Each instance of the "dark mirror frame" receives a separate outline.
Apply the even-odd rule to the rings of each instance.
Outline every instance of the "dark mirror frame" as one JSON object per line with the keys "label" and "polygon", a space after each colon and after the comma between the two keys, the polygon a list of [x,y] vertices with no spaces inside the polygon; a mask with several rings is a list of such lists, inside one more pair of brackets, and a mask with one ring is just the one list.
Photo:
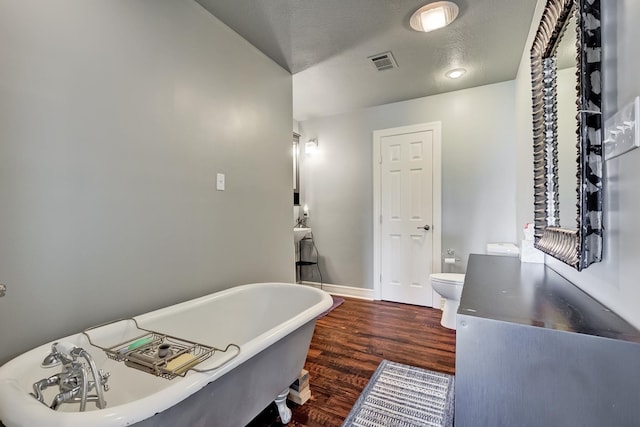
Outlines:
{"label": "dark mirror frame", "polygon": [[[602,180],[603,174],[601,96],[601,41],[600,0],[548,0],[530,52],[532,84],[534,163],[534,225],[535,247],[580,271],[595,262],[601,261],[603,243]],[[556,85],[557,71],[555,49],[573,12],[576,18],[576,31],[577,99],[578,113],[576,117],[577,151],[577,229],[559,228],[557,143],[557,96]],[[563,205],[563,209],[571,208]]]}

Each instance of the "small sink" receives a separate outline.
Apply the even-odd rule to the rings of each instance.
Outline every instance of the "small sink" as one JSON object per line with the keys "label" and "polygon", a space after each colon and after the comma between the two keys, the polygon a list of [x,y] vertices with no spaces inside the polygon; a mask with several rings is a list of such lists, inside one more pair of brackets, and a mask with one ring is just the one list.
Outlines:
{"label": "small sink", "polygon": [[294,243],[296,244],[311,231],[311,228],[294,228]]}

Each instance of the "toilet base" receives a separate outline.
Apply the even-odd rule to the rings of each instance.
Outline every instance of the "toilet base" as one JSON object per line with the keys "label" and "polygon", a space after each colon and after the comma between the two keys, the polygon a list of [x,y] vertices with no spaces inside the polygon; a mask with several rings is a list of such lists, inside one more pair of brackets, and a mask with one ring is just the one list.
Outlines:
{"label": "toilet base", "polygon": [[456,317],[458,308],[460,302],[448,299],[445,299],[445,302],[442,314],[441,321],[441,325],[446,328],[456,330]]}

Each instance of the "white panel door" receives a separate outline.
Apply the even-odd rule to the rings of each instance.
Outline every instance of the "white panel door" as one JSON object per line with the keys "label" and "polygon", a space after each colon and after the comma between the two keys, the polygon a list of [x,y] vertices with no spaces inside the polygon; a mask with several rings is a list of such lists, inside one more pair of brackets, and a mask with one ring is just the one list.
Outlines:
{"label": "white panel door", "polygon": [[383,300],[412,304],[431,307],[433,303],[432,290],[429,279],[431,273],[433,244],[432,224],[433,218],[433,130],[385,136],[380,140],[381,218],[381,296]]}

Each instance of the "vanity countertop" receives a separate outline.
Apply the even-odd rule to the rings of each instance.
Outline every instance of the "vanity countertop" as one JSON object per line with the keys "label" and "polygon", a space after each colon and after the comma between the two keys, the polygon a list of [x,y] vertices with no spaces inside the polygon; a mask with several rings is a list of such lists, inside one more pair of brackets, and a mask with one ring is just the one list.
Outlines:
{"label": "vanity countertop", "polygon": [[472,254],[470,256],[458,314],[545,328],[585,334],[640,343],[640,331],[550,268],[542,264],[523,263],[517,258]]}

